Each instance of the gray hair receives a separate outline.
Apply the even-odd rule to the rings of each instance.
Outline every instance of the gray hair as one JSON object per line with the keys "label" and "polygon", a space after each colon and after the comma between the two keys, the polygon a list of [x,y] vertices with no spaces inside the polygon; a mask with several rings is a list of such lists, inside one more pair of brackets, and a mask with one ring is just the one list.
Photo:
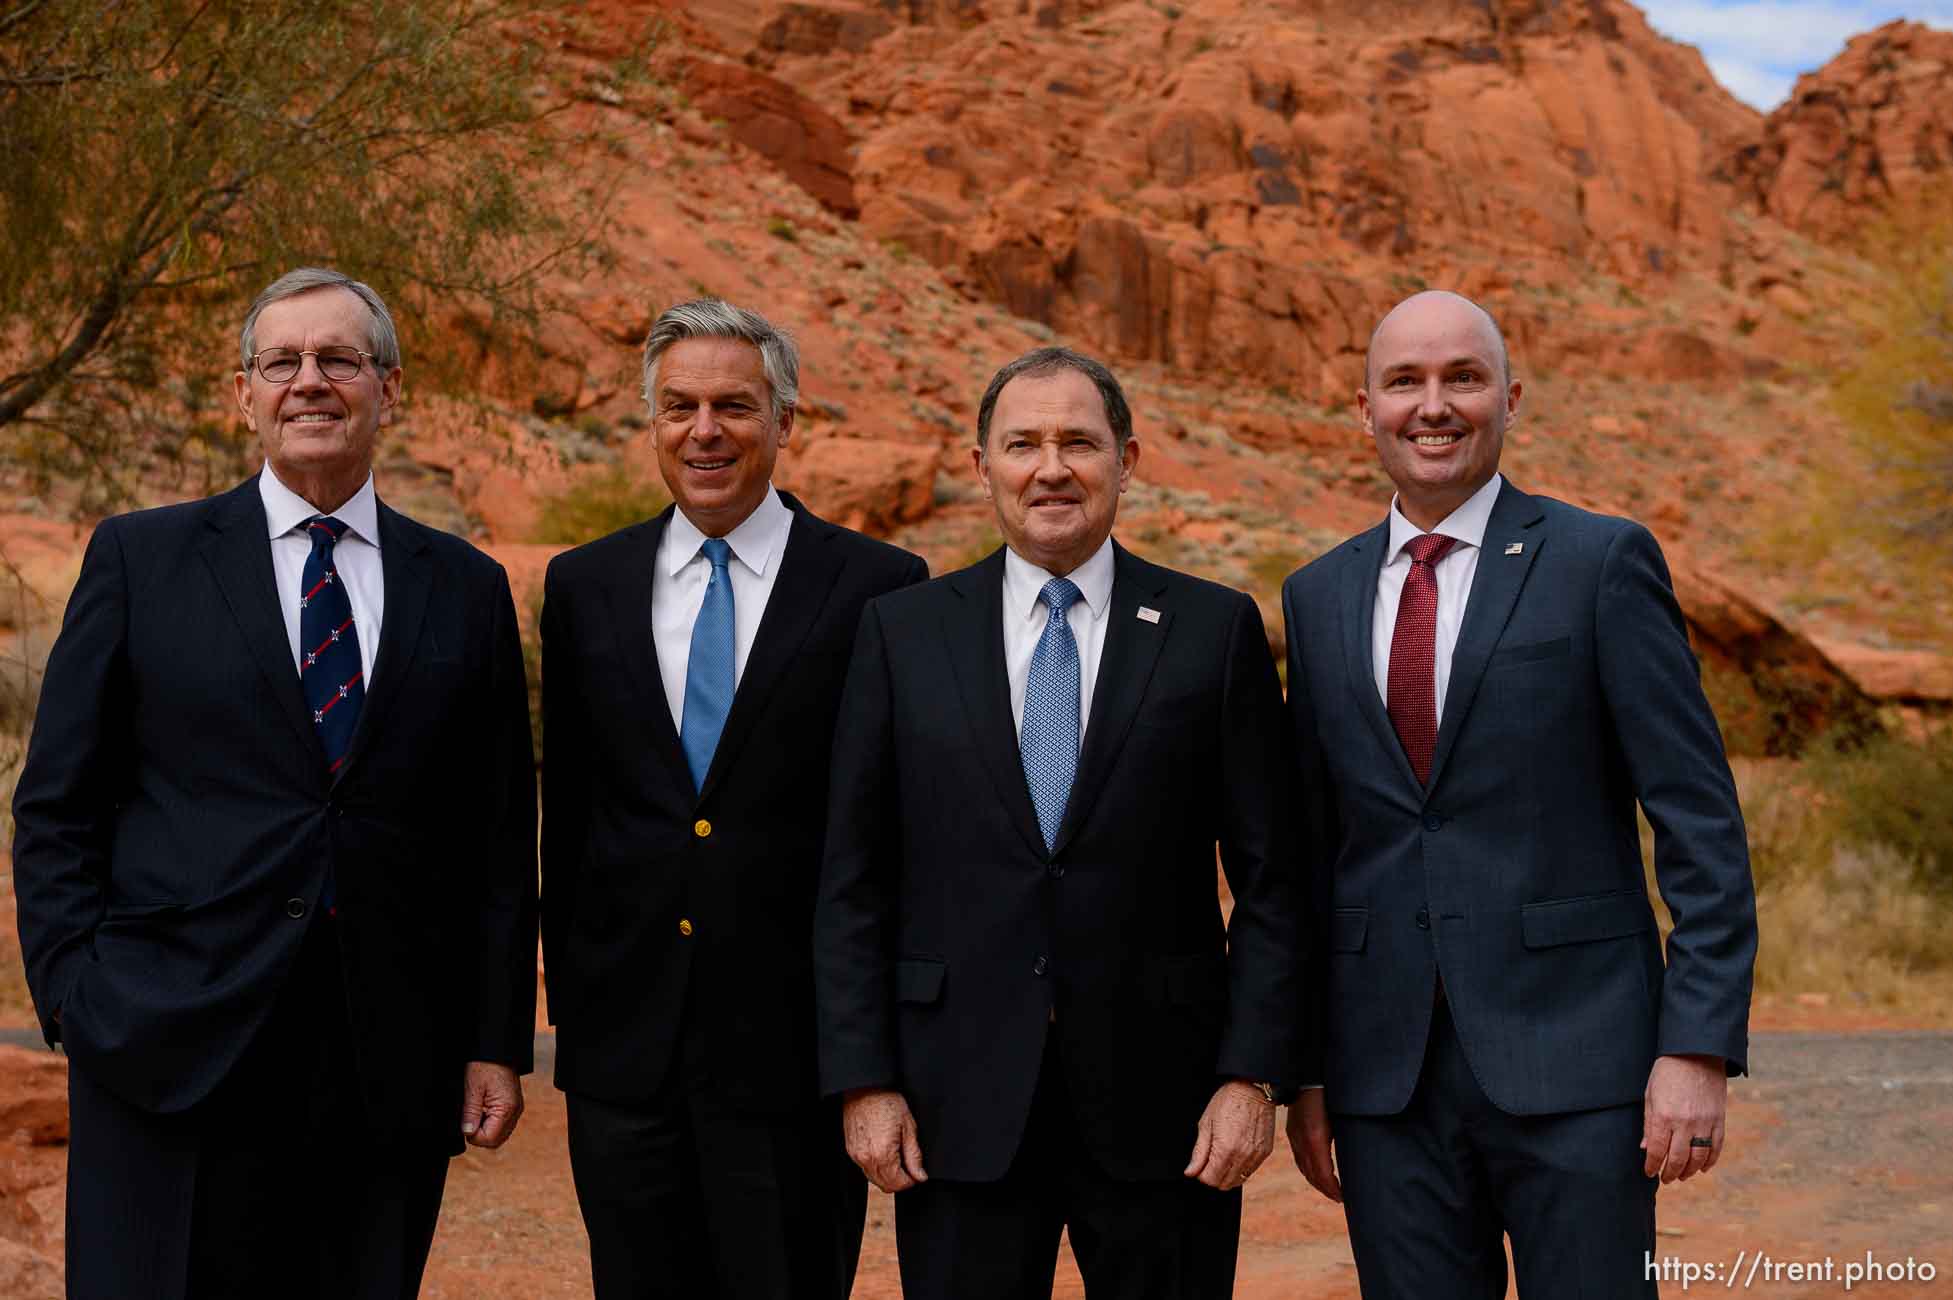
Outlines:
{"label": "gray hair", "polygon": [[240,332],[241,368],[248,372],[255,349],[255,326],[262,312],[273,303],[321,289],[336,288],[352,293],[366,307],[370,321],[368,334],[369,350],[382,376],[401,364],[398,336],[392,317],[380,296],[369,286],[335,270],[317,267],[303,267],[285,273],[260,292],[249,308]]}
{"label": "gray hair", "polygon": [[642,395],[648,406],[653,405],[660,357],[674,344],[691,338],[724,338],[746,342],[758,348],[771,399],[772,415],[775,425],[798,404],[799,349],[790,335],[757,313],[711,296],[680,303],[667,309],[652,326],[644,346]]}
{"label": "gray hair", "polygon": [[1107,421],[1115,437],[1116,447],[1122,452],[1132,433],[1132,418],[1128,402],[1116,377],[1103,363],[1065,347],[1047,346],[1026,353],[1001,368],[992,378],[981,399],[977,416],[977,443],[980,450],[987,448],[988,435],[996,404],[1004,387],[1015,378],[1025,376],[1039,377],[1070,369],[1085,375],[1096,387],[1101,397]]}

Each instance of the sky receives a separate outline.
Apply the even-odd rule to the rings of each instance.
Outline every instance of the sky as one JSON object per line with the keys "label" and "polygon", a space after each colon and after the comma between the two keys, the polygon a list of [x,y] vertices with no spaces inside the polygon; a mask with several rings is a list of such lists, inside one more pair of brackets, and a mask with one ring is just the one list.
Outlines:
{"label": "sky", "polygon": [[1767,113],[1786,98],[1800,73],[1818,69],[1841,51],[1847,38],[1901,17],[1953,30],[1953,0],[1916,0],[1906,5],[1887,0],[1636,0],[1657,32],[1698,47],[1719,81],[1738,98]]}

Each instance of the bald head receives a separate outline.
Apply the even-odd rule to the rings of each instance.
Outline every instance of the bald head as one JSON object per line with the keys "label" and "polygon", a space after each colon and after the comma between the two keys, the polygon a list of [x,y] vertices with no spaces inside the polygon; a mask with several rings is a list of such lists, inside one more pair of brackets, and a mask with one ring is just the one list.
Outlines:
{"label": "bald head", "polygon": [[1495,318],[1483,306],[1464,296],[1447,290],[1425,290],[1402,300],[1381,318],[1373,331],[1366,349],[1365,366],[1365,387],[1372,387],[1376,377],[1372,367],[1377,350],[1377,342],[1385,327],[1401,314],[1434,300],[1445,300],[1466,307],[1479,318],[1489,332],[1489,338],[1500,364],[1502,384],[1509,385],[1512,377],[1509,353],[1501,330]]}

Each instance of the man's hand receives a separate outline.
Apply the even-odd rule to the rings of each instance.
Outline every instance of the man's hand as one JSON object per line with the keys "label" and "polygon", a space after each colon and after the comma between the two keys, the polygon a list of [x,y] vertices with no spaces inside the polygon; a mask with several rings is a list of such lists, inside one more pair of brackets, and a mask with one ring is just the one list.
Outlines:
{"label": "man's hand", "polygon": [[[1654,1177],[1658,1172],[1663,1183],[1683,1180],[1714,1167],[1724,1146],[1727,1076],[1724,1059],[1713,1055],[1660,1056],[1651,1070],[1644,1098],[1644,1175]],[[1708,1139],[1699,1145],[1691,1139]]]}
{"label": "man's hand", "polygon": [[461,1130],[469,1145],[491,1149],[499,1147],[512,1135],[524,1108],[521,1086],[516,1071],[509,1066],[472,1060],[465,1066],[461,1115]]}
{"label": "man's hand", "polygon": [[916,1123],[903,1095],[894,1089],[870,1088],[849,1091],[844,1097],[842,1119],[847,1153],[879,1189],[891,1193],[899,1192],[926,1181]]}
{"label": "man's hand", "polygon": [[1196,1139],[1185,1175],[1217,1190],[1231,1190],[1241,1186],[1269,1154],[1273,1147],[1276,1107],[1268,1102],[1256,1086],[1238,1079],[1223,1084],[1213,1095],[1199,1120]]}
{"label": "man's hand", "polygon": [[1332,1152],[1333,1138],[1322,1087],[1305,1088],[1290,1106],[1286,1128],[1296,1165],[1311,1185],[1329,1200],[1341,1203],[1342,1193]]}

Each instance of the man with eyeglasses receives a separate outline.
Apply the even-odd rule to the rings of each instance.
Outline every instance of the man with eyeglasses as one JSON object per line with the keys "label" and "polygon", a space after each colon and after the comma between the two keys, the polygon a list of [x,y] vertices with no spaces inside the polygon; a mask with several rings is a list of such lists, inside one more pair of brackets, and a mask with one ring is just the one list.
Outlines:
{"label": "man with eyeglasses", "polygon": [[531,1068],[535,944],[534,779],[523,670],[510,589],[501,567],[464,542],[408,519],[377,500],[371,473],[377,434],[396,412],[403,377],[393,321],[372,289],[332,270],[289,272],[259,294],[244,322],[236,398],[265,455],[261,473],[219,497],[106,519],[95,531],[48,663],[40,711],[15,798],[14,880],[28,980],[45,1036],[69,1054],[71,1125],[66,1238],[68,1295],[128,1300],[278,1296],[386,1300],[417,1295],[452,1154],[506,1142],[522,1109],[519,1075]]}

